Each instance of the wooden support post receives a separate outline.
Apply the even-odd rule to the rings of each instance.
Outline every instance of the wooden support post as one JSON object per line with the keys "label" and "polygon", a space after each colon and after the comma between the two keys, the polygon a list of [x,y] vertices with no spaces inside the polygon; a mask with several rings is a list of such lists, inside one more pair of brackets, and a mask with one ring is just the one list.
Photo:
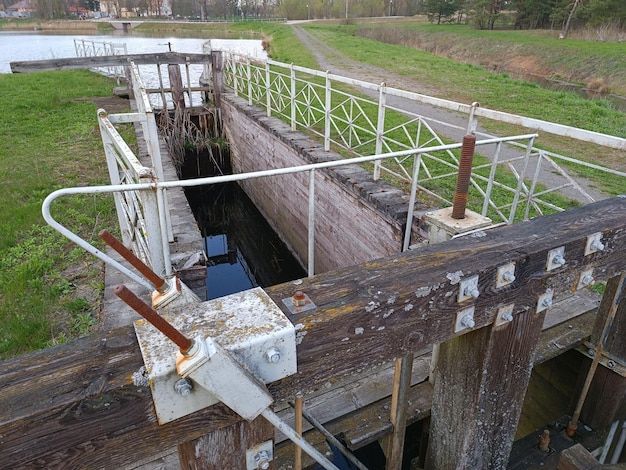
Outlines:
{"label": "wooden support post", "polygon": [[544,313],[536,313],[533,309],[516,315],[513,321],[498,328],[488,326],[442,343],[438,362],[435,372],[435,385],[431,418],[430,437],[426,461],[426,469],[455,469],[468,468],[495,469],[506,468],[533,363],[533,356],[544,319]]}
{"label": "wooden support post", "polygon": [[216,108],[220,108],[221,104],[221,94],[223,90],[223,57],[221,51],[212,51],[211,54],[212,74],[213,86],[214,104]]}
{"label": "wooden support post", "polygon": [[[599,308],[595,326],[589,343],[596,346],[597,354],[607,353],[611,358],[622,363],[626,363],[626,341],[624,341],[624,335],[626,331],[626,273],[608,280],[606,290]],[[596,370],[587,395],[594,398],[585,401],[580,414],[582,421],[594,428],[603,429],[608,428],[613,421],[626,418],[626,378],[600,364]],[[611,314],[614,309],[614,316],[607,331],[603,332],[603,326]]]}
{"label": "wooden support post", "polygon": [[185,109],[184,89],[182,79],[180,68],[178,64],[169,64],[168,67],[168,74],[169,78],[173,104],[175,109],[180,108],[181,110]]}
{"label": "wooden support post", "polygon": [[[274,438],[274,427],[261,416],[250,422],[240,421],[230,426],[218,429],[206,435],[189,442],[178,445],[181,468],[192,470],[209,470],[242,469],[247,468],[246,461],[246,451],[264,442]],[[274,467],[270,464],[270,469]]]}
{"label": "wooden support post", "polygon": [[410,386],[413,361],[413,354],[407,354],[405,357],[395,359],[395,367],[390,416],[390,420],[393,426],[393,431],[386,441],[386,470],[401,470],[402,464],[407,412],[407,403]]}

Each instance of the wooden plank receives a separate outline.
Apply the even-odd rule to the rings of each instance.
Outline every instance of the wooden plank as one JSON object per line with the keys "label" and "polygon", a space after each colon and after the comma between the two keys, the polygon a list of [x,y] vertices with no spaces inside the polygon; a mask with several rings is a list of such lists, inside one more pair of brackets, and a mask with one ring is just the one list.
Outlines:
{"label": "wooden plank", "polygon": [[[213,470],[236,469],[246,469],[246,451],[273,438],[274,432],[273,425],[261,416],[251,422],[241,421],[227,427],[215,430],[208,434],[192,441],[180,444],[178,448],[181,468],[191,470]],[[270,462],[269,470],[274,467]]]}
{"label": "wooden plank", "polygon": [[181,72],[180,68],[178,64],[168,64],[168,73],[172,96],[172,100],[174,104],[175,108],[185,109],[184,88],[182,80]]}
{"label": "wooden plank", "polygon": [[[623,270],[626,265],[626,198],[618,198],[486,233],[485,237],[459,239],[396,256],[270,288],[268,291],[278,306],[297,289],[305,291],[317,306],[315,310],[297,314],[286,313],[298,327],[298,374],[269,385],[276,400],[292,399],[300,390],[307,396],[364,374],[408,352],[424,349],[429,344],[445,341],[455,335],[452,328],[457,310],[455,276],[479,275],[480,297],[475,301],[477,329],[493,323],[497,306],[503,303],[516,302],[515,316],[535,310],[538,294],[552,286],[557,298],[572,288],[580,270],[597,265],[597,280]],[[148,456],[155,451],[174,446],[239,421],[238,417],[223,406],[218,405],[165,425],[158,427],[148,386],[132,381],[143,365],[132,327],[127,327],[2,362],[0,369],[0,469],[35,465],[51,467],[63,464],[67,467],[119,468]],[[517,281],[507,288],[494,289],[495,268],[510,259],[518,262]],[[567,265],[553,272],[545,272],[546,251],[556,246],[566,246]],[[583,252],[587,234],[603,230],[606,251],[586,257]],[[380,438],[381,428],[370,425],[378,416],[372,415],[367,427],[353,426],[358,430],[354,443]]]}
{"label": "wooden plank", "polygon": [[431,414],[430,437],[426,462],[426,469],[455,468],[506,468],[532,368],[534,351],[544,319],[544,313],[527,312],[516,316],[513,321],[501,328],[487,327],[453,339],[441,344],[438,361],[435,371],[435,389]]}
{"label": "wooden plank", "polygon": [[2,362],[0,386],[0,469],[4,470],[34,466],[41,468],[96,468],[117,469],[149,457],[162,450],[239,421],[239,417],[221,404],[163,426],[158,426],[149,388],[142,378],[143,363],[132,327],[129,326],[99,335],[85,338]]}
{"label": "wooden plank", "polygon": [[[299,373],[270,386],[277,399],[289,399],[283,394],[289,390],[317,390],[343,376],[372,368],[428,344],[443,342],[453,336],[457,312],[467,305],[457,303],[458,279],[478,275],[480,295],[474,303],[476,329],[493,323],[500,305],[514,303],[514,314],[536,310],[539,295],[552,288],[555,301],[568,295],[578,282],[580,271],[595,265],[597,281],[626,267],[626,231],[621,230],[625,223],[626,198],[616,198],[569,211],[490,231],[480,238],[462,238],[301,280],[298,285],[287,283],[266,290],[279,307],[298,290],[304,291],[318,308],[306,312],[288,315],[298,329]],[[495,283],[497,267],[511,261],[517,262],[516,281],[511,285],[497,290]],[[564,267],[549,272],[545,268],[548,250],[564,245],[567,262]],[[603,228],[605,251],[584,257],[586,236]],[[326,353],[330,344],[335,355],[342,358],[330,367]]]}
{"label": "wooden plank", "polygon": [[138,65],[153,64],[185,64],[188,59],[190,63],[198,63],[202,64],[211,62],[211,54],[187,54],[175,52],[166,52],[162,53],[131,54],[125,55],[103,56],[68,58],[59,58],[46,60],[28,61],[15,61],[10,63],[12,73],[22,73],[48,71],[92,68],[112,66],[126,66],[130,60]]}
{"label": "wooden plank", "polygon": [[386,466],[386,470],[400,470],[402,465],[407,416],[408,396],[409,395],[411,374],[413,363],[413,355],[411,354],[395,359],[395,367],[394,380],[392,392],[392,403],[390,413],[390,421],[392,425],[392,433],[388,443],[387,459]]}
{"label": "wooden plank", "polygon": [[601,466],[598,461],[583,445],[579,443],[561,452],[556,470],[591,470],[600,466]]}

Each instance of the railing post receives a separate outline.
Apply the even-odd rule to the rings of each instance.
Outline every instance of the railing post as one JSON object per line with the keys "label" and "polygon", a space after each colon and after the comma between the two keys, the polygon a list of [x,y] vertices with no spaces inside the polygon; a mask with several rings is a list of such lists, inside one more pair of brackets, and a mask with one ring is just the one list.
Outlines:
{"label": "railing post", "polygon": [[[171,275],[171,270],[170,261],[165,259],[164,252],[164,247],[167,241],[163,239],[159,207],[157,188],[150,190],[146,190],[140,191],[140,198],[144,214],[145,232],[145,236],[147,243],[150,256],[149,264],[152,270],[160,276]],[[152,182],[150,178],[141,178],[140,183],[148,183]],[[170,266],[168,274],[166,266]]]}
{"label": "railing post", "polygon": [[[382,153],[385,124],[386,86],[385,82],[382,82],[379,87],[379,93],[378,114],[376,134],[376,144],[375,153],[380,154]],[[376,181],[380,179],[380,174],[381,160],[375,160],[374,165],[373,179]]]}
{"label": "railing post", "polygon": [[314,275],[315,267],[315,197],[315,170],[310,170],[309,175],[309,191],[308,200],[309,204],[308,217],[308,254],[307,258],[308,266],[308,276],[310,277]]}
{"label": "railing post", "polygon": [[[109,176],[112,185],[117,185],[121,184],[120,174],[118,169],[116,153],[114,149],[114,145],[109,137],[102,120],[108,115],[105,110],[101,109],[98,112],[98,122],[103,143]],[[113,193],[117,216],[123,243],[127,246],[131,246],[131,235],[127,228],[122,201],[123,197],[119,192]]]}
{"label": "railing post", "polygon": [[332,97],[332,93],[330,75],[330,71],[326,71],[325,92],[325,122],[324,143],[324,147],[325,151],[330,151],[331,133],[331,115]]}
{"label": "railing post", "polygon": [[292,62],[290,65],[290,92],[291,114],[291,130],[294,131],[297,129],[297,125],[296,112],[297,108],[296,103],[296,79],[294,67]]}
{"label": "railing post", "polygon": [[268,62],[265,63],[266,86],[266,113],[267,117],[270,117],[272,113],[271,106],[271,85],[270,81],[271,79],[270,66]]}
{"label": "railing post", "polygon": [[[221,51],[211,50],[211,61],[213,94],[214,102],[215,107],[219,109],[221,106],[221,96],[223,89],[223,79],[224,81],[223,72],[223,56]],[[236,87],[236,78],[234,81]]]}
{"label": "railing post", "polygon": [[253,104],[252,93],[252,85],[251,62],[249,57],[246,57],[246,63],[247,77],[248,87],[247,85],[248,93],[248,104],[251,105]]}
{"label": "railing post", "polygon": [[408,250],[410,244],[412,228],[412,224],[415,202],[416,202],[419,171],[421,163],[421,153],[417,153],[414,158],[413,163],[413,167],[411,183],[411,192],[407,214],[407,218],[402,248],[403,252]]}

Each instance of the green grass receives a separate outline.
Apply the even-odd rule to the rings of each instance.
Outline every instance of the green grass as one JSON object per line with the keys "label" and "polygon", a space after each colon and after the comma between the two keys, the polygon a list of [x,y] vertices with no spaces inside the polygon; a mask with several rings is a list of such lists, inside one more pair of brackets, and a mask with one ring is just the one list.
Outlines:
{"label": "green grass", "polygon": [[[99,75],[86,71],[16,74],[0,74],[0,89],[10,90],[11,99],[0,100],[0,134],[4,137],[0,149],[0,173],[3,183],[0,187],[0,193],[3,203],[0,207],[0,325],[0,358],[38,349],[86,333],[95,322],[99,304],[91,302],[75,284],[76,279],[97,276],[99,272],[91,257],[46,225],[41,215],[41,206],[44,198],[53,190],[64,187],[105,183],[108,177],[96,117],[97,105],[83,97],[110,96],[114,82]],[[84,196],[61,199],[52,207],[54,217],[94,243],[100,228],[111,228],[116,226],[112,200],[106,197]],[[93,288],[101,291],[102,285]]]}
{"label": "green grass", "polygon": [[439,90],[438,97],[467,103],[478,101],[485,107],[622,137],[626,137],[626,114],[615,110],[607,100],[587,100],[572,93],[550,91],[542,88],[535,84],[511,78],[505,74],[492,73],[476,65],[462,63],[412,48],[392,44],[388,44],[356,36],[351,31],[354,27],[330,26],[309,26],[308,30],[327,43],[352,59],[385,69],[389,69],[408,77],[419,76],[419,81]]}

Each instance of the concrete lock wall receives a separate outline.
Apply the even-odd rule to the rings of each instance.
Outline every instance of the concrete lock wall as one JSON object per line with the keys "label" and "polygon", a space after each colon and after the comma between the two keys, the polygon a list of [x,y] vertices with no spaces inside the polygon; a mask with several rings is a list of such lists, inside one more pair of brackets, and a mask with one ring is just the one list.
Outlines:
{"label": "concrete lock wall", "polygon": [[[409,195],[382,182],[374,182],[370,173],[354,165],[328,170],[317,170],[315,184],[315,272],[319,273],[368,261],[400,252]],[[245,101],[230,94],[222,96],[222,117],[231,152],[233,172],[239,173],[295,166],[311,163],[342,159],[338,154],[324,151],[322,146],[313,142],[301,132],[293,132],[288,124],[266,116],[265,111],[249,105]],[[306,268],[307,262],[308,189],[309,177],[307,173],[268,177],[245,181],[241,185],[253,202]]]}

